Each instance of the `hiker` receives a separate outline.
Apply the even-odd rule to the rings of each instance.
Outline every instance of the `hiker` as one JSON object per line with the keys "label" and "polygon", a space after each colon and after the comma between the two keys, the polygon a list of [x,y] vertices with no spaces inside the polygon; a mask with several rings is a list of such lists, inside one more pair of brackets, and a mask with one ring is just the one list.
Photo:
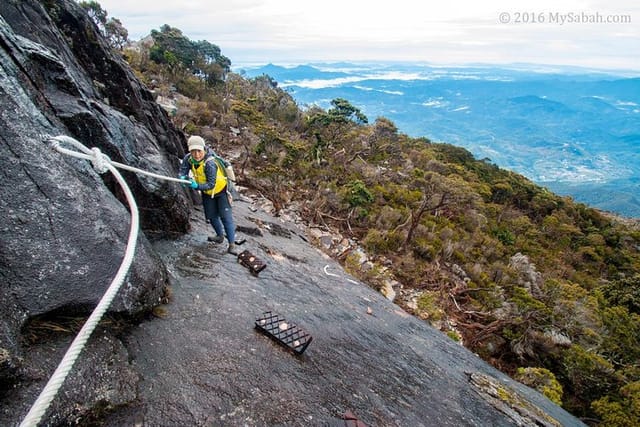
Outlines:
{"label": "hiker", "polygon": [[[188,145],[189,153],[184,157],[179,171],[180,179],[190,179],[191,183],[187,184],[193,189],[201,191],[205,217],[211,224],[217,236],[208,240],[221,244],[224,240],[223,227],[229,244],[227,252],[234,255],[238,254],[235,242],[235,227],[230,200],[227,194],[228,179],[225,169],[230,165],[206,147],[204,139],[196,134],[188,138]],[[188,178],[190,171],[192,178]]]}

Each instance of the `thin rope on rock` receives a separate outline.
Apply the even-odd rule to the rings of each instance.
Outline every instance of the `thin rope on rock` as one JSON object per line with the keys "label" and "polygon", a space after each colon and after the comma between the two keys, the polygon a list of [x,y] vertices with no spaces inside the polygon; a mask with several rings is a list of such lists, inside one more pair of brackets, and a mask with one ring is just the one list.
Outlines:
{"label": "thin rope on rock", "polygon": [[[62,153],[75,157],[90,160],[97,171],[101,174],[110,171],[114,176],[124,192],[131,211],[131,225],[125,255],[118,271],[111,284],[75,338],[43,390],[20,425],[20,427],[36,427],[59,390],[87,341],[115,297],[123,282],[133,261],[139,226],[139,213],[134,197],[126,182],[116,168],[117,167],[161,179],[183,183],[189,183],[189,181],[158,175],[112,161],[97,148],[89,149],[77,140],[67,136],[52,137],[53,148]],[[68,143],[82,152],[71,150],[61,147],[59,143]]]}

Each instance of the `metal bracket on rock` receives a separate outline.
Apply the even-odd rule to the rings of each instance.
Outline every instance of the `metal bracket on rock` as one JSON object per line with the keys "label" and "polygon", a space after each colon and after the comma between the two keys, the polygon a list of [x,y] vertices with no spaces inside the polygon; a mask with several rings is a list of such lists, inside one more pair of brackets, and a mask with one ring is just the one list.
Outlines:
{"label": "metal bracket on rock", "polygon": [[255,328],[264,333],[300,356],[304,352],[313,339],[312,336],[293,323],[288,321],[283,317],[270,311],[266,311],[255,320]]}
{"label": "metal bracket on rock", "polygon": [[238,255],[238,262],[245,267],[249,269],[254,276],[258,276],[259,273],[266,268],[266,263],[257,257],[247,250],[245,250]]}

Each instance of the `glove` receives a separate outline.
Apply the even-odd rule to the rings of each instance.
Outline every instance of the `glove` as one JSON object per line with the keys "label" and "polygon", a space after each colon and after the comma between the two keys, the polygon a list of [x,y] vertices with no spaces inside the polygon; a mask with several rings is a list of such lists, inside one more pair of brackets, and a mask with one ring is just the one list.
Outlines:
{"label": "glove", "polygon": [[198,184],[194,179],[191,179],[190,187],[193,189],[197,189],[199,185]]}
{"label": "glove", "polygon": [[[180,174],[179,179],[183,180],[187,180],[188,179],[187,176],[181,175]],[[183,183],[179,183],[184,187],[185,187],[190,184]]]}

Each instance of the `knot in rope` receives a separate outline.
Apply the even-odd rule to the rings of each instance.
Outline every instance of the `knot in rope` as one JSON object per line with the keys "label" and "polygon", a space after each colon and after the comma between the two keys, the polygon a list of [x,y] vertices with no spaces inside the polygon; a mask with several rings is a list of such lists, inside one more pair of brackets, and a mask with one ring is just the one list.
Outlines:
{"label": "knot in rope", "polygon": [[[106,155],[102,153],[100,149],[96,147],[90,149],[75,139],[64,135],[52,137],[47,138],[51,143],[52,149],[64,154],[74,157],[89,160],[91,161],[94,168],[100,175],[110,170],[114,171],[117,168],[126,170],[158,179],[185,184],[190,184],[190,180],[174,178],[153,173],[113,161]],[[61,146],[62,142],[73,147],[80,151],[67,149]]]}
{"label": "knot in rope", "polygon": [[[53,149],[61,153],[74,157],[89,160],[96,171],[100,174],[107,172],[110,168],[109,167],[112,163],[109,157],[102,153],[100,149],[96,147],[90,149],[75,139],[64,135],[49,138]],[[61,147],[62,143],[72,146],[74,150]]]}
{"label": "knot in rope", "polygon": [[110,158],[106,155],[102,153],[100,149],[94,146],[91,150],[92,154],[91,161],[94,168],[99,174],[104,174],[109,170],[107,165],[111,162]]}

